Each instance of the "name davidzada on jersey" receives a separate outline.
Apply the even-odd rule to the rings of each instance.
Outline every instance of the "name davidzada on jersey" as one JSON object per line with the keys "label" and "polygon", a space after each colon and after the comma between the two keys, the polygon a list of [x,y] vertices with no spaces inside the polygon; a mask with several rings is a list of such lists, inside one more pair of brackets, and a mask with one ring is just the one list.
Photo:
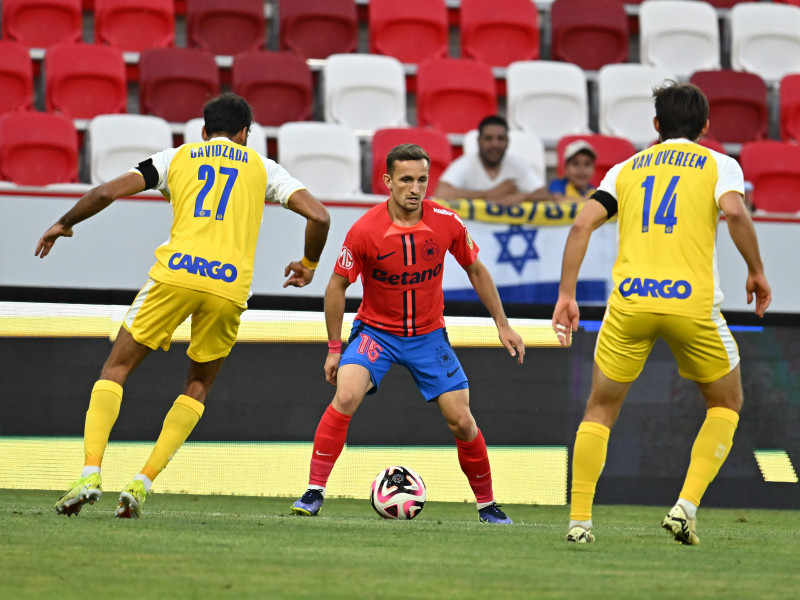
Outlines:
{"label": "name davidzada on jersey", "polygon": [[248,153],[239,148],[235,148],[226,144],[221,143],[195,147],[190,149],[190,158],[222,157],[231,160],[246,163],[248,163]]}
{"label": "name davidzada on jersey", "polygon": [[172,270],[186,270],[188,273],[226,282],[230,283],[236,280],[238,272],[235,266],[231,264],[224,264],[219,261],[212,261],[199,257],[193,257],[189,254],[175,253],[170,258],[168,262],[168,267]]}

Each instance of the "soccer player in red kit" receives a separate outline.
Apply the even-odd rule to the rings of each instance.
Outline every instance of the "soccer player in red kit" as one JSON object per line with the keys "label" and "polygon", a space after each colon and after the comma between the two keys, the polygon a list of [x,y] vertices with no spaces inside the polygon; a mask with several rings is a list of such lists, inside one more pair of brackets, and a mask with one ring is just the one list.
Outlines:
{"label": "soccer player in red kit", "polygon": [[[327,480],[344,446],[349,422],[366,394],[374,393],[393,362],[409,369],[426,401],[436,401],[456,440],[459,463],[477,499],[480,521],[507,524],[513,523],[496,504],[493,496],[491,472],[485,441],[469,409],[468,380],[448,340],[443,315],[442,273],[446,251],[450,251],[467,273],[473,287],[497,325],[500,341],[521,365],[526,348],[519,334],[509,326],[495,285],[487,268],[477,259],[478,249],[457,214],[425,199],[430,161],[422,147],[407,143],[393,148],[387,156],[387,172],[383,177],[391,195],[387,201],[370,209],[350,228],[325,293],[325,312],[329,350],[324,367],[327,381],[336,386],[335,396],[323,415],[314,438],[308,490],[290,509],[296,514],[311,516],[318,514],[323,503]],[[341,328],[345,307],[345,289],[361,275],[364,294],[346,348],[342,353]]]}

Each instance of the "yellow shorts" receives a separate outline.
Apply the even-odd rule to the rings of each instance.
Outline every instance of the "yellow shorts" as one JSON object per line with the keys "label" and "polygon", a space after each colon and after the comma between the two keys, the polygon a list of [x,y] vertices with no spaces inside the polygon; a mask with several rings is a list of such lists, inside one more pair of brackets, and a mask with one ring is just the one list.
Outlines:
{"label": "yellow shorts", "polygon": [[174,330],[191,315],[191,339],[187,354],[195,362],[208,362],[228,355],[236,341],[241,315],[245,308],[227,299],[208,293],[162,283],[150,278],[136,297],[123,322],[123,326],[137,342],[155,350],[160,347],[168,351]]}
{"label": "yellow shorts", "polygon": [[677,361],[679,373],[682,377],[702,383],[712,382],[727,374],[737,366],[740,360],[736,343],[719,309],[715,308],[710,319],[697,319],[683,316],[640,312],[623,312],[609,305],[606,311],[595,348],[595,361],[602,372],[611,379],[618,382],[630,382],[638,377],[656,340],[661,337],[669,346]]}

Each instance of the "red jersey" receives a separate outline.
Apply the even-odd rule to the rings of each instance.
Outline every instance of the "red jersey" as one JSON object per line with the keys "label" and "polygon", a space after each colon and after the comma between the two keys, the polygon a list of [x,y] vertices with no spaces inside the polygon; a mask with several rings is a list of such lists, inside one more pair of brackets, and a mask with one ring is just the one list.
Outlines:
{"label": "red jersey", "polygon": [[463,268],[471,265],[477,258],[478,248],[470,236],[463,221],[455,213],[427,200],[422,201],[422,219],[412,227],[403,227],[393,223],[388,210],[388,201],[374,207],[365,213],[349,230],[334,269],[336,273],[347,278],[352,283],[361,275],[363,290],[362,300],[356,318],[372,326],[400,336],[417,336],[444,327],[442,279],[445,255],[448,250]]}

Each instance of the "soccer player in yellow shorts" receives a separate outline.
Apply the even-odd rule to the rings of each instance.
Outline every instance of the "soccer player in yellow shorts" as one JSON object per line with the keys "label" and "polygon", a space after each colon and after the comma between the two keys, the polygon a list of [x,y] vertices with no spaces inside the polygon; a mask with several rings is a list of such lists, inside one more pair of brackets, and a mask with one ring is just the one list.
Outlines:
{"label": "soccer player in yellow shorts", "polygon": [[190,367],[184,387],[167,414],[157,442],[145,465],[121,494],[116,516],[121,518],[140,517],[142,504],[153,482],[192,431],[202,415],[213,382],[235,342],[242,312],[246,309],[253,273],[254,257],[265,201],[282,205],[306,218],[304,258],[286,266],[284,286],[302,287],[310,283],[327,237],[330,219],[326,209],[280,165],[245,146],[253,120],[251,107],[243,98],[228,92],[209,101],[204,108],[203,141],[156,153],[124,175],[90,190],[61,219],[44,233],[36,248],[36,255],[45,257],[60,236],[72,237],[72,227],[107,207],[116,199],[156,188],[172,203],[173,221],[169,239],[155,250],[156,259],[147,282],[131,305],[109,356],[92,391],[85,422],[84,445],[85,461],[81,476],[55,504],[57,514],[76,515],[84,503],[92,504],[101,497],[101,465],[109,436],[120,410],[124,384],[130,374],[153,349],[168,350],[173,332],[186,318],[191,317]]}
{"label": "soccer player in yellow shorts", "polygon": [[743,201],[744,183],[741,169],[734,159],[696,144],[708,128],[708,100],[695,85],[669,82],[654,91],[656,115],[653,122],[660,142],[612,168],[574,222],[565,247],[559,293],[551,324],[564,346],[580,322],[575,290],[578,274],[592,232],[618,213],[619,251],[613,270],[614,285],[596,345],[592,387],[573,450],[570,521],[566,541],[582,543],[592,542],[592,508],[596,484],[604,466],[609,436],[631,383],[637,378],[657,338],[665,339],[676,358],[680,375],[695,381],[706,400],[708,413],[693,445],[689,467],[676,504],[662,520],[662,526],[682,544],[697,545],[696,512],[703,495],[729,453],[743,400],[738,349],[719,308],[723,299],[716,264],[715,235],[720,210],[724,212],[731,237],[747,266],[746,290],[749,304],[755,296],[755,313],[762,317],[771,300],[771,291],[764,272],[755,231]]}

